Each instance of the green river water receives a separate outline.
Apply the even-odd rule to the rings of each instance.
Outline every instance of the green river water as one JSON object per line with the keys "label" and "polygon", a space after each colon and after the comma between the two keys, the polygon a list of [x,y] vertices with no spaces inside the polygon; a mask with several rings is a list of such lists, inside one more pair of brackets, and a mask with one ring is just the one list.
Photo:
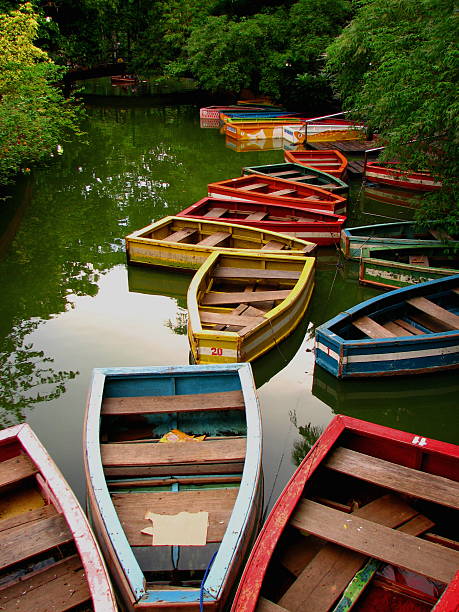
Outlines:
{"label": "green river water", "polygon": [[[0,202],[0,354],[2,361],[0,377],[0,428],[27,421],[34,429],[84,504],[85,493],[82,464],[82,422],[91,373],[93,367],[147,365],[188,364],[189,354],[186,326],[186,290],[191,276],[125,265],[124,236],[207,195],[207,183],[240,175],[242,166],[283,162],[282,149],[238,152],[229,146],[218,129],[200,128],[199,105],[160,105],[153,97],[90,97],[85,142],[68,143],[49,167],[38,169],[15,185],[11,198]],[[378,293],[358,285],[356,265],[344,261],[335,248],[319,250],[315,291],[306,317],[291,337],[252,364],[262,410],[264,443],[265,502],[272,505],[310,443],[337,412],[457,444],[459,439],[458,408],[459,382],[457,373],[373,380],[339,381],[314,365],[313,344],[315,327],[346,308]],[[410,209],[370,198],[357,180],[352,186],[349,225],[374,223],[389,218],[410,218]]]}

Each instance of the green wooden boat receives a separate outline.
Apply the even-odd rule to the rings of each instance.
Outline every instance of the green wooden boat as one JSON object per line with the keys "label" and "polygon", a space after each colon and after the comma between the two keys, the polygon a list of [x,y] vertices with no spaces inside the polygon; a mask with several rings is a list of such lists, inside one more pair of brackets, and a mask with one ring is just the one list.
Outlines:
{"label": "green wooden boat", "polygon": [[442,244],[430,247],[420,246],[410,246],[395,248],[363,248],[360,262],[359,277],[360,283],[382,289],[394,289],[432,280],[459,273],[459,250]]}
{"label": "green wooden boat", "polygon": [[346,197],[349,189],[348,185],[340,179],[336,177],[315,168],[295,163],[281,163],[257,166],[246,167],[242,168],[242,175],[259,174],[273,178],[280,178],[291,181],[314,186],[319,187],[340,195]]}

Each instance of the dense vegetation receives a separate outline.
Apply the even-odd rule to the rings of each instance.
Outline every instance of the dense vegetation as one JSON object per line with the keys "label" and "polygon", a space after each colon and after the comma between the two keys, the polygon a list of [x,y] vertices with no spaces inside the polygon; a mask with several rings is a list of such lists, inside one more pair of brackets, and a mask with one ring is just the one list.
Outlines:
{"label": "dense vegetation", "polygon": [[333,110],[341,106],[366,122],[370,130],[381,135],[387,157],[400,159],[407,167],[429,169],[446,187],[428,201],[421,214],[425,217],[441,215],[450,229],[458,231],[457,180],[457,123],[458,23],[452,0],[273,0],[79,0],[35,0],[19,9],[17,0],[0,0],[0,45],[2,49],[0,88],[2,99],[0,107],[0,183],[26,163],[42,159],[52,151],[66,132],[76,130],[77,109],[51,84],[60,79],[59,65],[65,68],[127,61],[131,70],[143,75],[185,76],[194,78],[202,89],[233,101],[242,89],[269,96],[288,107],[310,113]]}

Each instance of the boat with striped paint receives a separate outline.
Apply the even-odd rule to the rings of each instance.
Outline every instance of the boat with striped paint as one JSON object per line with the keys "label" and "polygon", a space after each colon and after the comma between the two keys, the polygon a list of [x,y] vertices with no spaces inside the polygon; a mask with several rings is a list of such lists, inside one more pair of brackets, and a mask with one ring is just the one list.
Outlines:
{"label": "boat with striped paint", "polygon": [[315,258],[239,252],[233,254],[214,252],[206,261],[191,280],[187,295],[188,321],[188,336],[194,363],[230,363],[254,360],[277,344],[294,330],[301,320],[308,306],[314,287]]}
{"label": "boat with striped paint", "polygon": [[0,609],[10,611],[14,610],[43,612],[50,611],[56,612],[73,611],[116,612],[118,608],[103,557],[87,519],[76,497],[60,471],[30,426],[26,422],[0,431],[0,557],[1,565],[0,588]]}
{"label": "boat with striped paint", "polygon": [[249,558],[232,605],[231,612],[346,612],[354,607],[362,612],[423,612],[433,609],[437,612],[453,612],[459,608],[459,554],[455,529],[459,516],[459,449],[456,445],[341,415],[336,415],[315,443],[284,489],[265,522]]}
{"label": "boat with striped paint", "polygon": [[224,132],[226,136],[235,140],[243,141],[260,140],[283,138],[283,128],[289,126],[295,129],[303,125],[304,121],[294,118],[288,117],[286,118],[267,121],[251,122],[227,122],[224,127]]}
{"label": "boat with striped paint", "polygon": [[226,105],[221,106],[215,105],[204,107],[200,107],[200,119],[215,119],[220,120],[220,113],[228,113],[232,112],[237,113],[256,113],[265,110],[263,107],[260,106]]}
{"label": "boat with striped paint", "polygon": [[419,374],[459,368],[459,274],[394,290],[363,302],[343,312],[317,328],[315,339],[315,353],[316,363],[338,378],[393,375]]}
{"label": "boat with striped paint", "polygon": [[386,184],[395,187],[418,191],[431,191],[441,189],[442,183],[435,180],[431,174],[427,172],[405,170],[401,169],[400,164],[396,162],[366,161],[363,174],[365,181]]}
{"label": "boat with striped paint", "polygon": [[208,184],[208,196],[211,197],[238,200],[254,201],[259,203],[288,204],[297,207],[328,211],[337,214],[345,213],[346,207],[346,198],[316,186],[302,184],[280,178],[275,178],[253,174],[225,180]]}
{"label": "boat with striped paint", "polygon": [[339,241],[341,229],[346,220],[345,216],[335,214],[325,211],[297,208],[292,206],[211,198],[206,197],[176,214],[180,217],[193,218],[204,220],[218,220],[281,233],[323,246],[335,244]]}
{"label": "boat with striped paint", "polygon": [[286,163],[270,164],[258,166],[248,166],[242,168],[242,175],[253,174],[258,174],[274,178],[282,178],[286,180],[303,184],[315,186],[340,195],[343,197],[347,197],[349,186],[339,178],[321,170],[298,163],[292,163],[288,162]]}
{"label": "boat with striped paint", "polygon": [[221,610],[227,601],[257,531],[262,510],[261,419],[254,381],[249,363],[227,365],[105,368],[94,370],[84,422],[84,459],[89,507],[94,526],[126,611],[178,611]]}
{"label": "boat with striped paint", "polygon": [[156,266],[195,270],[201,265],[212,252],[217,251],[230,252],[234,250],[247,250],[298,254],[313,251],[317,245],[297,238],[253,227],[248,227],[227,222],[170,216],[164,218],[126,236],[126,250],[128,262]]}
{"label": "boat with striped paint", "polygon": [[284,151],[284,162],[298,164],[321,171],[328,174],[341,179],[346,175],[348,160],[339,150],[331,149],[325,149],[321,150]]}
{"label": "boat with striped paint", "polygon": [[389,289],[398,288],[455,274],[459,271],[459,253],[444,243],[438,242],[434,245],[428,246],[419,245],[409,246],[401,246],[394,248],[363,247],[359,268],[359,283],[372,286],[381,289]]}
{"label": "boat with striped paint", "polygon": [[411,221],[386,223],[346,228],[341,231],[340,247],[345,257],[351,259],[358,259],[362,256],[362,248],[398,248],[402,246],[421,246],[428,247],[446,243],[454,249],[459,247],[459,240],[452,237],[434,224],[427,230],[419,230],[416,223]]}

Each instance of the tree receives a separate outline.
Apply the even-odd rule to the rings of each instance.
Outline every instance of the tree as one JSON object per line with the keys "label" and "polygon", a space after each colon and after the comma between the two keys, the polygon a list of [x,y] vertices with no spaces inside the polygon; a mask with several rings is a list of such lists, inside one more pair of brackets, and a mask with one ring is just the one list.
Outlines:
{"label": "tree", "polygon": [[24,165],[45,160],[52,154],[68,132],[78,133],[78,121],[80,110],[73,100],[66,100],[59,89],[53,84],[61,78],[62,71],[51,62],[46,52],[32,44],[38,28],[37,17],[33,11],[31,5],[27,3],[16,10],[0,15],[0,47],[2,51],[0,61],[0,184],[8,182]]}
{"label": "tree", "polygon": [[405,168],[429,170],[443,185],[443,189],[428,197],[417,215],[420,221],[439,217],[451,232],[459,232],[458,181],[458,150],[457,139],[458,117],[457,82],[459,69],[457,41],[459,36],[459,26],[453,2],[449,0],[406,0],[400,3],[393,0],[372,0],[363,3],[354,20],[329,47],[326,69],[345,108],[352,110],[356,117],[364,120],[370,129],[378,133],[385,146],[384,159],[399,159]]}

